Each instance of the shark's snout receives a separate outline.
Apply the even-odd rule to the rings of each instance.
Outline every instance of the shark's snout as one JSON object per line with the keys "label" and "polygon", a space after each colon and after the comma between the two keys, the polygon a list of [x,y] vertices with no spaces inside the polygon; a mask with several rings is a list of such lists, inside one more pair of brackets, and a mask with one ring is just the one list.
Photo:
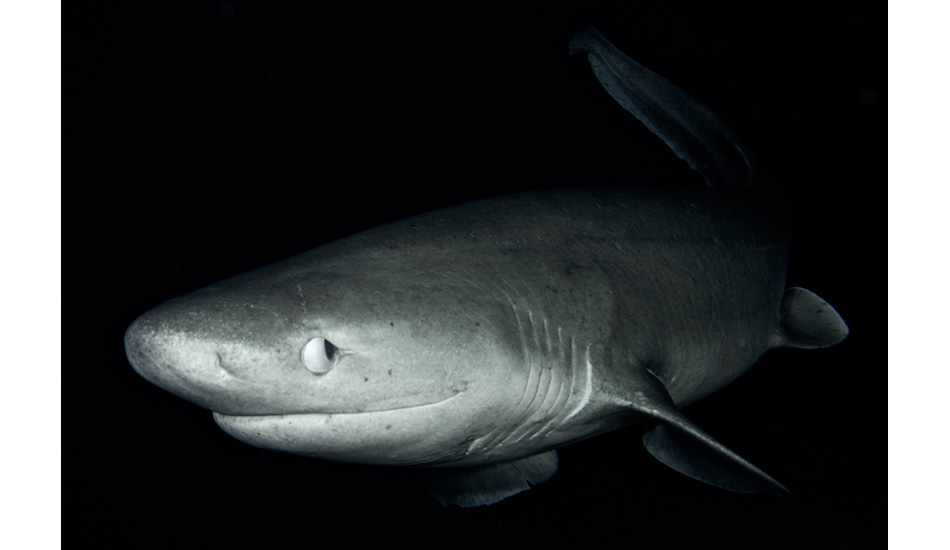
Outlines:
{"label": "shark's snout", "polygon": [[[238,300],[207,299],[207,294],[197,294],[160,305],[136,319],[125,332],[125,350],[132,368],[145,379],[167,391],[214,412],[236,416],[304,414],[335,414],[390,410],[439,403],[461,392],[464,384],[444,370],[421,380],[391,348],[384,347],[376,351],[339,349],[311,329],[301,328],[287,318],[277,318],[261,307],[248,307]],[[330,368],[316,368],[310,348],[314,342]]]}
{"label": "shark's snout", "polygon": [[134,321],[125,332],[124,345],[127,357],[131,365],[136,372],[153,383],[157,383],[156,378],[158,367],[156,356],[155,342],[157,341],[155,330],[146,319],[149,315],[145,314]]}
{"label": "shark's snout", "polygon": [[134,321],[126,331],[124,341],[126,355],[134,370],[145,379],[166,390],[207,408],[213,408],[218,405],[216,398],[227,392],[226,383],[233,375],[226,367],[217,351],[211,346],[204,343],[185,332],[175,329],[159,316],[149,312]]}
{"label": "shark's snout", "polygon": [[143,314],[130,325],[125,334],[124,343],[127,357],[134,370],[148,381],[170,392],[209,410],[233,414],[268,414],[274,412],[274,406],[267,401],[274,389],[267,379],[254,374],[267,370],[269,361],[279,360],[281,355],[273,352],[275,346],[267,346],[267,354],[244,337],[225,343],[222,334],[233,332],[234,328],[224,319],[209,320],[206,313],[192,304],[173,301]]}

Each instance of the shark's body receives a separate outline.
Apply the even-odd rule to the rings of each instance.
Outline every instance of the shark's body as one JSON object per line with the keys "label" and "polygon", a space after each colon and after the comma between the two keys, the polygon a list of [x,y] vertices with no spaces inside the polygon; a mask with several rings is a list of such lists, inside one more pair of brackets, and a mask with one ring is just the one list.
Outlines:
{"label": "shark's body", "polygon": [[[678,410],[726,385],[751,366],[767,349],[783,346],[822,347],[840,341],[848,331],[832,308],[805,289],[784,289],[787,243],[783,230],[759,203],[712,190],[669,193],[650,191],[574,190],[519,195],[482,201],[427,214],[371,230],[173,300],[143,315],[126,332],[126,348],[132,367],[152,382],[214,412],[217,423],[230,434],[253,445],[323,458],[373,464],[446,467],[430,480],[430,488],[441,501],[469,505],[492,503],[553,475],[558,447],[633,423],[651,423],[643,442],[656,458],[686,474],[735,491],[784,491],[783,487],[692,425]],[[681,123],[657,122],[656,108],[634,98],[625,104],[712,182],[751,178],[751,165],[730,138],[726,155],[717,155],[718,141]],[[580,40],[608,51],[610,45],[592,30]],[[718,121],[701,111],[699,126],[719,130]],[[676,96],[670,109],[681,112],[685,100]],[[614,78],[630,82],[630,74],[614,71]]]}

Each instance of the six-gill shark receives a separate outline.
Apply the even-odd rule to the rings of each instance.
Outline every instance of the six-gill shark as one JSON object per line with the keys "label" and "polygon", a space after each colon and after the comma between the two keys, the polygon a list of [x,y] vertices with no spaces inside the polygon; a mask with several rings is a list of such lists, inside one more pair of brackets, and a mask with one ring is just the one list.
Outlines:
{"label": "six-gill shark", "polygon": [[132,368],[152,383],[211,411],[217,424],[235,438],[255,446],[326,459],[369,464],[432,467],[426,486],[440,502],[469,506],[491,504],[548,479],[557,469],[556,448],[632,424],[649,425],[642,442],[655,458],[690,477],[733,491],[787,493],[784,487],[691,423],[679,409],[718,390],[746,371],[767,350],[779,347],[818,348],[841,342],[849,330],[831,306],[804,288],[784,288],[788,244],[784,230],[753,192],[755,173],[750,155],[717,116],[675,86],[628,58],[591,27],[573,39],[570,53],[586,52],[596,75],[608,92],[718,189],[668,192],[636,190],[579,190],[527,193],[464,204],[379,227],[174,299],[142,315],[126,330],[125,347]]}

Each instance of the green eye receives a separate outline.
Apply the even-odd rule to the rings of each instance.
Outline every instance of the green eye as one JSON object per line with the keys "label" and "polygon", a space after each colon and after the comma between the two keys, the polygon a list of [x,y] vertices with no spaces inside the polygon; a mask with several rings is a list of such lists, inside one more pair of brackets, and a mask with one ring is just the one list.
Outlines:
{"label": "green eye", "polygon": [[338,349],[329,341],[324,339],[325,356],[332,361],[337,353]]}
{"label": "green eye", "polygon": [[315,337],[308,341],[304,346],[301,352],[301,361],[306,369],[316,374],[325,374],[333,369],[341,356],[340,350],[329,341],[321,337]]}

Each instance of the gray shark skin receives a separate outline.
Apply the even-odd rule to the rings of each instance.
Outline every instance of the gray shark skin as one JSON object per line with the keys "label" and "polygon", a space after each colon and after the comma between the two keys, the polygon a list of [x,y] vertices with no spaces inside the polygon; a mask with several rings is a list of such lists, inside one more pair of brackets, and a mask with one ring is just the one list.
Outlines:
{"label": "gray shark skin", "polygon": [[[230,435],[251,445],[325,459],[380,465],[428,467],[427,486],[440,502],[469,506],[491,504],[549,478],[557,469],[556,448],[625,426],[647,424],[644,445],[661,462],[691,477],[733,491],[784,494],[787,489],[691,423],[678,409],[717,391],[747,370],[767,350],[780,347],[820,348],[842,341],[849,330],[833,308],[808,290],[785,287],[787,234],[761,199],[720,189],[677,191],[582,189],[521,194],[456,206],[373,229],[174,299],[143,314],[126,330],[125,347],[131,366],[148,381],[213,412],[215,421]],[[716,187],[751,188],[755,181],[752,157],[717,117],[679,89],[627,58],[591,28],[572,41],[572,52],[586,51],[606,90]]]}

